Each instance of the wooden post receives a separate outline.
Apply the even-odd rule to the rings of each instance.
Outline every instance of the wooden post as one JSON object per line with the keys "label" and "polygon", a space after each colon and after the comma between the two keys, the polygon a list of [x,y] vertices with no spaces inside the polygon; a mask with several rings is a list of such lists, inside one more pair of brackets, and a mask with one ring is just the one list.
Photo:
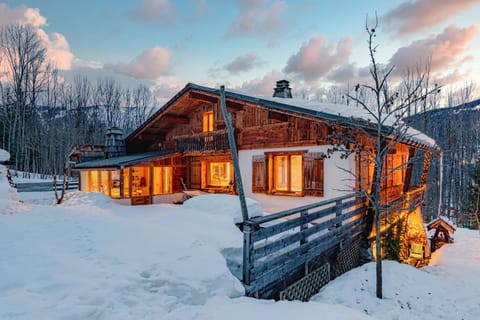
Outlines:
{"label": "wooden post", "polygon": [[[337,200],[335,203],[335,211],[336,217],[338,217],[342,215],[343,206],[342,205],[342,200]],[[336,229],[337,228],[341,227],[342,223],[340,222],[336,224],[335,225]]]}
{"label": "wooden post", "polygon": [[[307,243],[307,240],[303,232],[304,231],[307,229],[308,229],[308,223],[303,223],[300,227],[300,231],[302,234],[300,242],[300,246],[301,246]],[[309,271],[308,265],[309,261],[306,261],[304,264],[304,274],[305,276],[308,275]],[[308,217],[308,212],[307,210],[303,210],[300,212],[300,216],[306,220],[307,215]]]}
{"label": "wooden post", "polygon": [[243,230],[244,237],[243,246],[243,261],[242,280],[245,285],[249,285],[251,281],[251,271],[253,263],[252,258],[253,260],[253,245],[251,235],[252,237],[252,227],[248,222],[243,224]]}
{"label": "wooden post", "polygon": [[248,219],[248,212],[245,198],[241,176],[236,145],[230,114],[228,112],[226,106],[225,94],[225,90],[224,86],[220,86],[220,94],[221,106],[222,112],[227,129],[228,137],[230,148],[234,169],[234,173],[240,202],[243,220],[244,224]]}

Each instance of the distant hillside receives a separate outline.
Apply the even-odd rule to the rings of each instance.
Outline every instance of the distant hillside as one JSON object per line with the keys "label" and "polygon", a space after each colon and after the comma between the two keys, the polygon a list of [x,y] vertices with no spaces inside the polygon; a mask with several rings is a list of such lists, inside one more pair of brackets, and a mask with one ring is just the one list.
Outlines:
{"label": "distant hillside", "polygon": [[[470,175],[473,171],[474,162],[480,155],[480,98],[473,101],[452,107],[431,110],[406,118],[405,121],[411,126],[425,133],[437,141],[443,152],[443,178],[442,191],[443,197],[442,210],[444,214],[457,214],[452,217],[458,216],[460,224],[466,203],[466,190],[471,180]],[[427,210],[434,215],[434,208],[438,207],[439,191],[439,178],[440,162],[438,158],[433,164],[430,171]]]}

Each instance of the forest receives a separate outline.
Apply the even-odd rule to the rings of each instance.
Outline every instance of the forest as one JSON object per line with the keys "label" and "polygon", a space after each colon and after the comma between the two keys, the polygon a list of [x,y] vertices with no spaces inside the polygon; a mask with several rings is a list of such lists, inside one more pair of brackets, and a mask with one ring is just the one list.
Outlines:
{"label": "forest", "polygon": [[57,174],[62,172],[66,157],[76,144],[104,145],[105,130],[109,127],[116,126],[122,128],[125,135],[144,121],[157,106],[156,99],[147,86],[141,85],[135,88],[124,88],[113,78],[99,78],[93,81],[84,76],[78,75],[71,82],[67,82],[51,62],[46,60],[46,50],[35,31],[28,26],[16,25],[8,25],[0,30],[0,64],[5,72],[0,81],[0,147],[10,152],[16,168],[21,171],[48,174]]}

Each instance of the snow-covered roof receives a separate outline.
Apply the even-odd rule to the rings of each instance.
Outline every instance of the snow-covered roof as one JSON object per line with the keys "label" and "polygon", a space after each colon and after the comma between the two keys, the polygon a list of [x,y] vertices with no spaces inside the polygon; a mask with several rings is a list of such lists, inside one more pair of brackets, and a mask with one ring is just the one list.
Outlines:
{"label": "snow-covered roof", "polygon": [[[280,111],[297,113],[302,115],[324,119],[342,123],[354,127],[358,127],[371,130],[375,128],[375,122],[374,117],[371,113],[360,106],[346,105],[327,103],[317,101],[294,98],[284,98],[255,95],[235,90],[225,89],[225,95],[227,99],[239,100],[262,106],[269,109]],[[158,110],[143,124],[131,133],[126,139],[128,141],[137,135],[149,124],[152,119],[155,119],[167,109],[178,99],[189,90],[196,90],[215,95],[220,95],[219,89],[202,86],[193,83],[189,83]],[[427,148],[440,149],[433,139],[418,131],[408,127],[408,131],[405,142],[411,142],[422,145]],[[385,130],[390,131],[389,129],[397,120],[396,116],[392,114],[385,117],[383,120]],[[402,128],[402,132],[406,128]]]}
{"label": "snow-covered roof", "polygon": [[456,227],[454,223],[449,219],[445,216],[439,216],[439,217],[433,220],[429,223],[427,225],[427,229],[430,230],[431,230],[441,225],[447,229],[448,229],[449,232],[452,233],[455,231],[456,231]]}
{"label": "snow-covered roof", "polygon": [[165,150],[163,151],[149,152],[141,153],[110,158],[83,162],[77,164],[72,168],[77,169],[102,168],[120,168],[123,166],[130,166],[149,159],[159,158],[168,155],[173,152],[169,150]]}
{"label": "snow-covered roof", "polygon": [[[235,98],[255,103],[271,108],[300,113],[324,119],[342,122],[354,126],[368,128],[372,128],[375,123],[375,118],[371,113],[360,106],[326,103],[318,101],[293,98],[284,98],[255,95],[229,89],[225,91],[226,98]],[[401,131],[407,141],[411,141],[425,146],[429,148],[440,149],[435,140],[423,133],[411,127],[404,126]],[[210,92],[212,93],[219,94],[219,90],[188,83],[186,88],[191,87],[191,88]],[[385,115],[384,122],[385,127],[391,127],[397,120],[395,114]]]}
{"label": "snow-covered roof", "polygon": [[[292,98],[282,98],[263,96],[253,96],[260,100],[269,101],[278,104],[293,106],[300,109],[315,111],[317,117],[327,118],[334,117],[338,120],[347,120],[348,123],[354,122],[369,123],[375,123],[375,118],[361,106],[354,106],[338,104],[327,103],[316,101]],[[439,148],[435,140],[420,131],[413,128],[405,126],[404,130],[402,130],[405,139],[413,141],[431,148],[438,149]],[[397,118],[392,114],[385,117],[385,125],[389,126],[393,125]]]}

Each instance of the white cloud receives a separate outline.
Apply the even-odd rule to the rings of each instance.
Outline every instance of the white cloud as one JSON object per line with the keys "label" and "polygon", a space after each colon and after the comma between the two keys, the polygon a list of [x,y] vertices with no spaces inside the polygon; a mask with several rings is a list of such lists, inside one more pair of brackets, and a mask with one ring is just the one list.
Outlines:
{"label": "white cloud", "polygon": [[284,79],[284,75],[279,70],[273,69],[273,70],[264,75],[262,78],[257,78],[244,82],[238,89],[244,92],[251,94],[263,95],[268,96],[272,96],[274,89],[276,85],[276,81]]}
{"label": "white cloud", "polygon": [[41,28],[47,25],[47,19],[40,14],[40,10],[35,8],[30,8],[23,5],[13,8],[9,8],[5,3],[0,3],[0,27],[17,23],[23,25],[30,25],[36,32],[46,49],[46,54],[47,60],[52,61],[57,68],[63,70],[67,70],[72,68],[72,63],[75,58],[74,54],[70,51],[70,47],[66,37],[61,34],[56,32],[48,34]]}
{"label": "white cloud", "polygon": [[236,74],[241,72],[248,71],[262,64],[262,63],[255,52],[250,52],[246,54],[236,58],[231,62],[224,67],[226,70],[232,74]]}
{"label": "white cloud", "polygon": [[304,43],[297,53],[290,57],[284,70],[285,73],[289,73],[294,75],[301,79],[308,81],[316,80],[324,76],[329,72],[342,65],[343,64],[348,62],[352,49],[352,39],[348,37],[342,39],[335,45],[325,43],[325,38],[318,36],[310,39],[309,43]]}
{"label": "white cloud", "polygon": [[241,36],[246,35],[265,36],[276,32],[281,26],[281,15],[286,10],[287,6],[284,1],[275,1],[269,6],[266,0],[243,0],[238,1],[241,6],[241,10],[240,14],[234,22],[229,27],[226,33],[227,36]]}
{"label": "white cloud", "polygon": [[135,78],[153,80],[163,75],[169,74],[171,69],[171,62],[172,54],[170,50],[158,46],[146,50],[136,57],[128,64],[122,63],[118,63],[110,67],[116,72],[124,74]]}
{"label": "white cloud", "polygon": [[36,28],[42,27],[47,24],[47,19],[40,14],[40,10],[36,8],[29,8],[24,5],[21,5],[15,8],[10,9],[6,3],[0,3],[0,27],[3,26],[14,23],[29,24]]}
{"label": "white cloud", "polygon": [[460,12],[467,10],[473,6],[480,4],[480,1],[474,0],[418,0],[414,1],[404,1],[381,17],[381,22],[386,24],[388,28],[398,34],[403,36],[423,31],[441,23]]}
{"label": "white cloud", "polygon": [[130,12],[129,16],[135,20],[151,22],[161,22],[172,19],[175,13],[175,11],[171,4],[169,0],[142,0],[138,8],[131,12]]}

